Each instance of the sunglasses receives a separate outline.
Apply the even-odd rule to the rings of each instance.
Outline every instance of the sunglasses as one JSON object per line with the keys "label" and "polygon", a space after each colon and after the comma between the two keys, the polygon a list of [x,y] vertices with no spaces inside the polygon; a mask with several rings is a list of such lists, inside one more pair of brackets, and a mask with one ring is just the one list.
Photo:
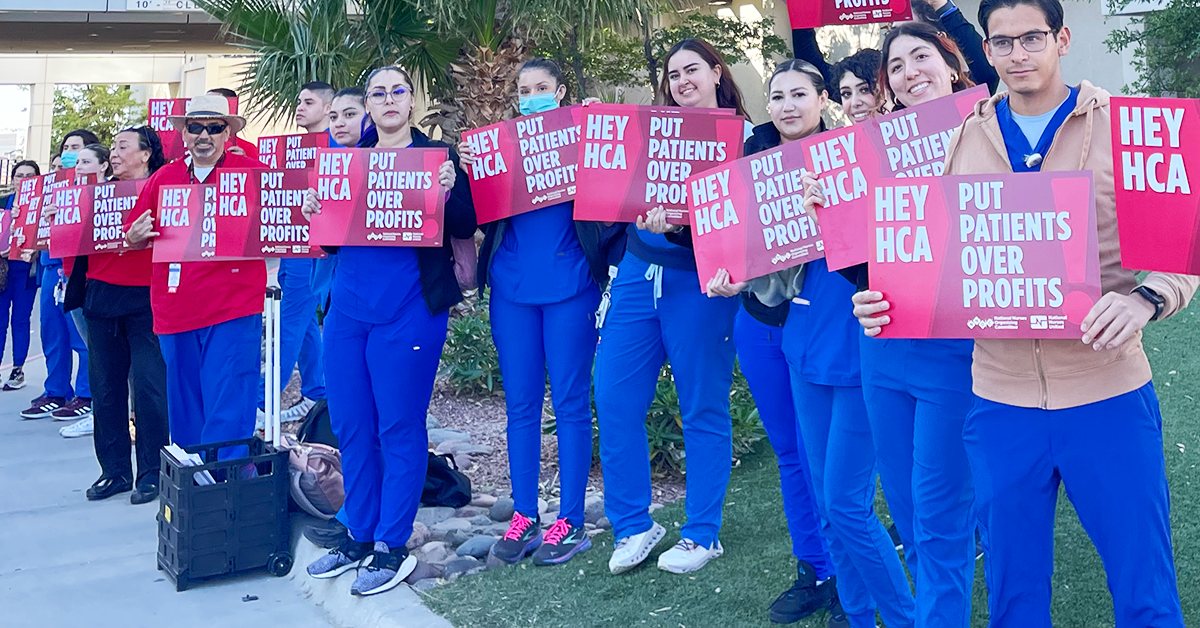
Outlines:
{"label": "sunglasses", "polygon": [[223,132],[228,128],[228,124],[224,122],[211,122],[206,124],[199,122],[190,122],[185,126],[187,133],[195,135],[199,135],[206,131],[210,136],[214,136]]}

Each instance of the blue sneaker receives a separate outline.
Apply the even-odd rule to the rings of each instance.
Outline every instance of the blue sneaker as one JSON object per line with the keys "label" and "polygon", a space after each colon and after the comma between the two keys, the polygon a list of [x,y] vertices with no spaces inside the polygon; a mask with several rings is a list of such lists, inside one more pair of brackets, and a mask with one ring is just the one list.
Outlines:
{"label": "blue sneaker", "polygon": [[495,543],[490,551],[491,555],[504,563],[513,564],[521,560],[538,549],[542,542],[539,520],[528,518],[518,512],[512,516],[509,529],[501,539]]}

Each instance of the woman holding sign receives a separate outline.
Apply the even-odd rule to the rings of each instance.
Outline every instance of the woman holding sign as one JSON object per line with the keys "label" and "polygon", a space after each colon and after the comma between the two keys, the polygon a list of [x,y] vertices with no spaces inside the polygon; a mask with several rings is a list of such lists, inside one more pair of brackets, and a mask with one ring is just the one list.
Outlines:
{"label": "woman holding sign", "polygon": [[[489,284],[491,324],[506,394],[509,463],[515,509],[508,532],[492,547],[491,555],[506,563],[516,563],[531,553],[535,565],[560,564],[592,546],[584,528],[584,502],[592,456],[591,378],[597,338],[594,316],[608,269],[602,245],[603,224],[573,220],[573,202],[565,202],[518,214],[487,224],[477,273],[480,289]],[[539,517],[538,494],[541,454],[542,416],[548,371],[556,419],[561,493],[560,517],[542,534]],[[520,113],[526,116],[557,109],[567,96],[567,86],[559,66],[549,59],[539,58],[524,62],[517,76]],[[470,143],[463,141],[458,148],[465,169],[475,163],[475,153]]]}
{"label": "woman holding sign", "polygon": [[[7,238],[2,254],[5,260],[0,262],[7,265],[5,287],[0,292],[0,313],[3,326],[0,330],[0,357],[2,357],[9,324],[9,308],[11,304],[11,332],[13,340],[13,368],[3,386],[4,391],[18,390],[26,385],[23,369],[27,358],[31,339],[31,316],[38,285],[35,269],[29,261],[8,258]],[[40,168],[36,162],[27,160],[18,162],[12,167],[11,178],[14,186],[19,186],[19,180],[40,176]],[[7,198],[0,218],[6,222],[4,232],[11,233],[11,213],[16,197],[16,192]]]}
{"label": "woman holding sign", "polygon": [[[406,550],[422,491],[427,463],[426,414],[447,330],[449,308],[463,299],[454,272],[450,238],[440,247],[344,246],[337,250],[338,266],[333,281],[330,311],[326,317],[324,338],[328,368],[326,385],[332,425],[341,445],[346,499],[338,518],[350,532],[337,548],[307,567],[314,578],[330,578],[362,566],[350,592],[364,597],[396,588],[413,570],[418,562]],[[372,71],[366,83],[367,111],[376,125],[379,148],[442,147],[411,125],[414,102],[413,83],[407,72],[392,65]],[[458,168],[454,151],[441,166],[437,180],[446,192],[445,228],[449,237],[470,238],[477,226],[466,176]],[[307,218],[322,209],[312,189],[302,209]]]}
{"label": "woman holding sign", "polygon": [[[965,418],[972,404],[971,356],[974,344],[971,340],[910,339],[877,339],[864,336],[860,338],[864,389],[882,484],[890,510],[905,543],[906,558],[916,583],[918,624],[922,625],[958,627],[969,625],[975,568],[975,517],[973,511],[974,490],[962,435]],[[880,82],[898,108],[923,104],[973,86],[958,47],[943,33],[924,23],[913,22],[895,26],[884,40]],[[883,299],[881,293],[868,291],[865,265],[849,271],[859,290],[852,298],[857,309]],[[807,176],[806,183],[809,206],[824,206],[825,195],[813,176]]]}
{"label": "woman holding sign", "polygon": [[[664,359],[670,363],[679,399],[688,460],[686,518],[680,542],[659,557],[658,568],[676,573],[694,572],[724,552],[718,538],[732,458],[729,400],[734,360],[733,323],[737,308],[736,299],[708,299],[701,293],[692,251],[667,241],[665,213],[659,208],[626,229],[626,251],[609,289],[611,307],[601,304],[601,339],[595,365],[595,390],[606,493],[605,508],[617,539],[609,565],[613,574],[627,571],[642,563],[667,532],[650,518],[651,492],[649,460],[645,422]],[[732,109],[745,117],[741,94],[720,54],[706,41],[686,38],[671,48],[664,61],[665,72],[658,91],[661,103],[672,106]]]}

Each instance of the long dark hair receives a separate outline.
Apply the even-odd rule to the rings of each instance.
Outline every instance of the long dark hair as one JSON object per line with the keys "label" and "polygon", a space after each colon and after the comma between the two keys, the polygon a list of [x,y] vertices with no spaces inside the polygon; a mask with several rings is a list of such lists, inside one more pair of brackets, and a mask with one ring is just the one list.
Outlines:
{"label": "long dark hair", "polygon": [[890,47],[900,36],[909,36],[928,42],[937,50],[944,61],[958,77],[952,83],[952,92],[958,92],[972,87],[976,84],[969,78],[968,66],[957,44],[945,33],[924,22],[906,22],[895,26],[888,32],[881,47],[883,58],[879,71],[879,83],[885,94],[899,106],[903,105],[891,88],[888,73],[888,62]]}
{"label": "long dark hair", "polygon": [[679,106],[670,91],[669,64],[672,57],[678,53],[686,50],[697,54],[712,68],[720,68],[721,78],[716,94],[718,107],[733,109],[740,115],[749,119],[743,104],[744,100],[741,91],[733,79],[730,68],[717,50],[705,40],[696,38],[687,38],[676,43],[663,58],[663,73],[659,88],[659,99],[662,105]]}
{"label": "long dark hair", "polygon": [[113,173],[112,167],[110,161],[110,149],[99,143],[92,143],[84,146],[83,150],[91,151],[101,163],[105,164],[105,170],[102,174],[102,180],[110,178]]}
{"label": "long dark hair", "polygon": [[563,99],[560,105],[565,106],[569,103],[571,93],[569,84],[567,82],[565,76],[560,67],[556,62],[548,58],[538,57],[525,61],[520,67],[517,73],[518,77],[526,71],[535,70],[541,70],[545,72],[556,81],[558,85],[564,86],[566,89]]}
{"label": "long dark hair", "polygon": [[147,125],[139,125],[131,127],[126,127],[117,134],[129,132],[138,135],[139,150],[149,151],[150,155],[147,165],[149,174],[152,175],[166,163],[165,156],[161,139],[155,130]]}

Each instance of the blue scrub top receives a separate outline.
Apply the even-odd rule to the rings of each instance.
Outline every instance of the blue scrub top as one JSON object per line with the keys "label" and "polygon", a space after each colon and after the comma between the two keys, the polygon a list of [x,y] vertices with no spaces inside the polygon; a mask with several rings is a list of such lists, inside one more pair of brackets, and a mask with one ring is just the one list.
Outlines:
{"label": "blue scrub top", "polygon": [[507,301],[528,305],[542,305],[562,302],[576,296],[586,289],[592,281],[587,260],[578,239],[573,218],[573,203],[566,202],[511,217],[504,230],[500,245],[492,259],[488,277],[492,290]]}
{"label": "blue scrub top", "polygon": [[339,248],[337,270],[333,277],[331,306],[350,318],[372,324],[385,324],[397,320],[406,309],[412,307],[426,307],[422,295],[416,249],[409,247],[386,247],[347,246]]}
{"label": "blue scrub top", "polygon": [[799,297],[809,302],[805,306],[792,301],[783,333],[783,350],[792,365],[798,364],[801,378],[811,384],[830,386],[861,386],[861,362],[858,336],[863,332],[853,313],[852,297],[856,287],[834,271],[829,271],[824,258],[807,264],[803,288]]}

